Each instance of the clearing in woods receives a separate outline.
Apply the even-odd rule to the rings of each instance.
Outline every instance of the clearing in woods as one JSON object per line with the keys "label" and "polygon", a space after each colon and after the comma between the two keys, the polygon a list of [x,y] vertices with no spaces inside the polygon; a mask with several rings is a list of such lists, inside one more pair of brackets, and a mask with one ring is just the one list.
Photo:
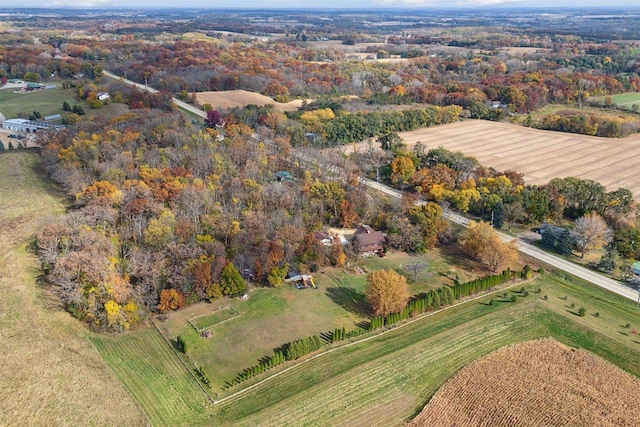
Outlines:
{"label": "clearing in woods", "polygon": [[260,106],[265,105],[273,105],[277,111],[286,112],[290,112],[298,110],[302,106],[303,100],[294,100],[287,103],[280,103],[267,96],[258,93],[241,90],[231,90],[227,91],[213,91],[196,93],[196,102],[200,105],[210,104],[215,109],[225,109],[237,107],[243,107],[251,104]]}
{"label": "clearing in woods", "polygon": [[[179,370],[170,371],[159,369],[143,371],[136,361],[141,358],[154,360],[155,349],[145,353],[134,343],[117,344],[118,337],[108,346],[97,345],[131,392],[136,396],[155,424],[168,424],[184,422],[175,415],[184,416],[190,425],[305,425],[386,426],[401,425],[416,416],[435,393],[451,376],[472,362],[506,345],[550,336],[563,344],[586,349],[602,357],[634,375],[640,375],[640,343],[632,331],[640,325],[640,316],[633,303],[585,283],[570,281],[554,274],[546,274],[527,285],[528,294],[510,291],[440,311],[385,333],[301,363],[288,363],[225,392],[246,391],[223,400],[207,407],[183,407],[182,413],[156,409],[159,401],[170,407],[186,403],[177,392],[164,390],[168,387],[182,388],[175,380],[180,377]],[[579,317],[575,313],[579,306],[587,307],[587,316]],[[223,325],[242,320],[244,315]],[[510,302],[511,295],[516,295],[516,303]],[[246,340],[252,340],[255,335],[248,334]],[[233,347],[226,350],[233,354]]]}
{"label": "clearing in woods", "polygon": [[[420,129],[399,134],[410,150],[418,142],[422,142],[429,149],[440,147],[474,157],[483,165],[493,167],[499,171],[514,170],[523,174],[527,184],[543,185],[554,178],[572,176],[597,181],[606,187],[609,192],[622,187],[629,189],[636,198],[640,197],[640,174],[633,173],[637,167],[636,160],[640,155],[640,135],[636,134],[623,138],[613,139],[534,129],[511,124],[478,120],[467,120],[451,124]],[[359,143],[358,148],[366,151],[367,143]]]}
{"label": "clearing in woods", "polygon": [[36,152],[14,151],[0,154],[0,294],[0,403],[0,426],[39,425],[147,425],[147,419],[131,396],[111,371],[88,339],[91,334],[83,325],[57,306],[54,299],[37,284],[40,267],[29,246],[38,229],[48,218],[64,213],[64,195],[58,192],[39,172],[39,156]]}
{"label": "clearing in woods", "polygon": [[567,347],[550,338],[504,347],[474,362],[460,371],[443,386],[419,415],[407,427],[445,426],[476,427],[487,425],[498,427],[521,425],[533,427],[558,427],[570,425],[589,427],[611,426],[624,427],[636,427],[640,416],[640,403],[637,398],[640,381],[612,364],[584,350]]}
{"label": "clearing in woods", "polygon": [[[59,114],[64,118],[70,113],[63,110],[63,102],[68,102],[71,107],[77,105],[82,107],[88,117],[97,116],[105,116],[110,117],[119,115],[129,110],[127,105],[112,102],[99,109],[92,109],[85,101],[79,101],[74,98],[74,93],[73,89],[64,90],[60,89],[50,89],[17,93],[7,90],[0,91],[0,112],[8,119],[20,117],[28,118],[35,110],[43,117],[50,115]],[[53,123],[59,123],[58,120]]]}

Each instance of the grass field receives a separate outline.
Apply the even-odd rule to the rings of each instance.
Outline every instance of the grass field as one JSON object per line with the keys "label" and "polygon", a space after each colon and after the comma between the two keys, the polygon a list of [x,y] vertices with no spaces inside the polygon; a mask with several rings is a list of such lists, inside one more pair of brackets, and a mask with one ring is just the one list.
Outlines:
{"label": "grass field", "polygon": [[[586,283],[574,283],[560,275],[547,274],[528,285],[529,290],[540,288],[542,292],[519,298],[516,303],[506,302],[509,298],[494,297],[494,305],[487,305],[489,297],[441,311],[362,342],[332,351],[287,370],[279,369],[249,381],[235,391],[250,387],[246,391],[232,395],[202,412],[193,411],[192,424],[239,425],[400,425],[414,417],[446,380],[467,364],[505,345],[550,336],[565,344],[589,350],[635,375],[640,375],[640,341],[630,331],[640,326],[640,313],[634,310],[634,303],[611,295]],[[139,353],[125,353],[120,356],[121,378],[136,375],[127,360],[140,358]],[[587,307],[587,315],[579,318],[575,313],[579,306]],[[167,418],[157,422],[169,424],[176,419]],[[108,349],[104,349],[107,360],[112,359]],[[244,316],[219,326],[232,324]],[[208,372],[215,375],[219,372],[215,368]],[[628,322],[632,328],[624,328]],[[247,333],[246,337],[258,337]]]}
{"label": "grass field", "polygon": [[104,355],[107,363],[131,393],[136,396],[140,405],[155,426],[168,425],[190,425],[196,420],[205,417],[205,408],[209,402],[208,398],[154,327],[117,338],[96,335],[92,339],[97,349]]}
{"label": "grass field", "polygon": [[[408,276],[410,294],[418,294],[446,284],[452,284],[456,276],[463,282],[484,274],[478,266],[462,258],[454,264],[453,254],[448,250],[437,249],[427,254],[413,257],[399,253],[391,253],[384,258],[374,257],[358,259],[345,268],[326,268],[313,276],[320,289],[297,290],[290,285],[275,289],[253,289],[247,301],[223,299],[212,304],[199,304],[168,316],[167,320],[157,322],[166,339],[173,340],[180,334],[188,343],[190,363],[196,364],[212,375],[213,392],[219,397],[231,393],[223,388],[243,369],[254,365],[261,357],[271,355],[274,349],[294,340],[344,327],[349,331],[369,318],[368,306],[365,301],[366,271],[385,268],[392,268]],[[406,263],[421,262],[426,265],[414,283],[412,273],[406,270]],[[199,335],[200,330],[210,328],[214,337],[204,338]],[[230,306],[242,316],[231,317],[230,310],[223,309]],[[238,337],[252,337],[245,340]]]}
{"label": "grass field", "polygon": [[134,400],[111,371],[88,339],[89,333],[84,326],[58,307],[53,299],[38,285],[39,265],[28,245],[38,229],[49,217],[61,214],[65,209],[63,196],[38,173],[39,160],[38,153],[22,151],[0,153],[0,410],[0,426],[48,425],[147,425],[147,419]]}
{"label": "grass field", "polygon": [[111,103],[100,109],[92,109],[84,102],[77,101],[73,95],[73,90],[52,89],[50,90],[44,90],[20,93],[16,93],[6,90],[0,92],[0,111],[7,119],[21,117],[28,118],[33,111],[38,111],[44,117],[49,115],[60,114],[64,117],[69,114],[62,109],[63,102],[68,102],[70,106],[78,105],[83,107],[88,117],[99,116],[105,116],[109,117],[121,114],[128,110],[128,106],[121,104]]}
{"label": "grass field", "polygon": [[[637,104],[640,106],[640,92],[629,92],[615,95],[610,95],[613,101],[616,106],[625,108],[630,109],[633,104]],[[600,102],[604,102],[605,97],[594,97],[593,99]]]}
{"label": "grass field", "polygon": [[223,322],[234,318],[240,315],[240,313],[232,307],[231,306],[227,307],[224,307],[213,312],[214,313],[199,316],[188,321],[199,331],[211,328],[216,325]]}
{"label": "grass field", "polygon": [[[481,164],[501,170],[515,170],[523,174],[527,183],[541,185],[556,177],[574,176],[599,182],[610,191],[623,187],[632,191],[635,197],[640,197],[640,174],[630,173],[636,169],[635,159],[640,155],[640,135],[636,134],[624,138],[612,139],[534,129],[511,124],[476,120],[470,120],[447,125],[421,129],[399,134],[410,149],[420,140],[429,149],[441,146],[452,151],[460,151],[479,160]],[[366,150],[366,142],[358,146]]]}

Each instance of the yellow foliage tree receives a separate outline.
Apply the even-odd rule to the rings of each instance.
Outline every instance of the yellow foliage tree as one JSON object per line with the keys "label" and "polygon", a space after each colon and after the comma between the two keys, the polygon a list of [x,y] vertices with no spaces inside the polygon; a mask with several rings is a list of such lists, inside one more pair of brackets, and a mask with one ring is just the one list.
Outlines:
{"label": "yellow foliage tree", "polygon": [[384,316],[402,310],[405,306],[409,297],[409,293],[405,277],[388,268],[387,270],[377,270],[370,273],[367,277],[367,286],[365,292],[367,300],[375,314]]}

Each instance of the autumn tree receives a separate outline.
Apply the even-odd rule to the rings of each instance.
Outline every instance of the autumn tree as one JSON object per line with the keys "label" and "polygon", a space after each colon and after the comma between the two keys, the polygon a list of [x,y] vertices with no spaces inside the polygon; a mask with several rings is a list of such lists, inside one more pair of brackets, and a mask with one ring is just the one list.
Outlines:
{"label": "autumn tree", "polygon": [[205,126],[209,128],[214,128],[222,124],[222,119],[220,114],[217,110],[213,109],[209,109],[207,113],[205,121]]}
{"label": "autumn tree", "polygon": [[160,303],[158,304],[158,308],[162,313],[167,312],[171,310],[176,310],[184,307],[185,303],[185,299],[183,294],[179,291],[175,289],[163,289],[160,294]]}
{"label": "autumn tree", "polygon": [[502,266],[506,266],[517,259],[517,246],[515,241],[503,242],[493,227],[489,223],[471,221],[467,230],[467,235],[462,244],[463,251],[473,258],[478,260],[487,266],[493,272],[498,271]]}
{"label": "autumn tree", "polygon": [[385,316],[391,313],[398,312],[404,308],[409,298],[409,293],[405,277],[388,268],[387,270],[377,270],[368,274],[367,279],[367,286],[365,292],[367,301],[370,305],[375,315],[380,315]]}
{"label": "autumn tree", "polygon": [[394,183],[401,183],[403,184],[408,183],[415,171],[415,166],[411,158],[407,156],[401,155],[395,158],[391,163],[391,178]]}
{"label": "autumn tree", "polygon": [[603,218],[594,212],[591,212],[579,218],[575,222],[575,226],[572,234],[573,234],[577,247],[581,253],[581,258],[584,258],[585,252],[595,248],[598,248],[610,242],[611,242],[613,235],[611,230],[607,225]]}

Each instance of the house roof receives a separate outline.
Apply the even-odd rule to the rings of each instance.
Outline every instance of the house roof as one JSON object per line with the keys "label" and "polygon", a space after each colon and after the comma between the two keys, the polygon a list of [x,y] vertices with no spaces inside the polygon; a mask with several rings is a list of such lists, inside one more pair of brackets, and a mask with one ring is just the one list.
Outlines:
{"label": "house roof", "polygon": [[380,245],[384,244],[386,240],[382,232],[373,230],[369,225],[361,224],[355,232],[354,237],[362,247],[366,246],[375,245]]}

